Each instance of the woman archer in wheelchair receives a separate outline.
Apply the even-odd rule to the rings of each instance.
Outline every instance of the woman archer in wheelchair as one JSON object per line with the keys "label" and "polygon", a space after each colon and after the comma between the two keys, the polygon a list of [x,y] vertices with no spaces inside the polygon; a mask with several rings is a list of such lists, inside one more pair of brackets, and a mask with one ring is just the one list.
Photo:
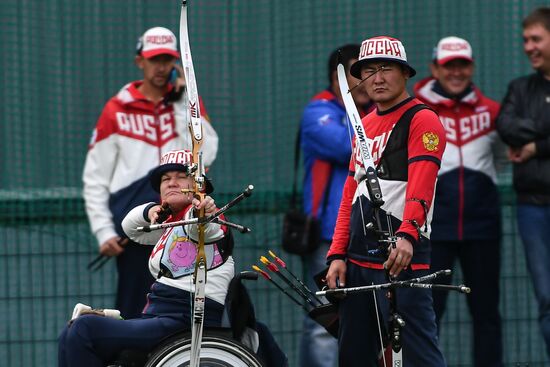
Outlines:
{"label": "woman archer in wheelchair", "polygon": [[[158,223],[166,223],[192,219],[197,211],[204,208],[205,216],[213,215],[217,209],[213,198],[207,195],[213,190],[210,184],[205,185],[207,196],[201,201],[194,197],[193,178],[189,173],[189,167],[192,163],[192,154],[186,150],[167,152],[162,158],[160,165],[149,173],[150,183],[160,195],[162,205],[155,203],[146,203],[133,208],[121,223],[128,237],[141,244],[155,246],[149,261],[149,270],[156,279],[149,294],[141,318],[125,320],[99,315],[97,311],[84,314],[70,321],[60,334],[58,352],[58,367],[102,367],[108,365],[124,350],[138,350],[142,352],[151,352],[158,346],[160,341],[179,332],[190,330],[192,324],[194,283],[193,276],[197,254],[198,224],[169,227],[162,230],[148,232],[138,231],[137,227]],[[236,272],[232,255],[233,239],[229,227],[216,222],[207,222],[205,226],[205,250],[208,271],[205,292],[204,329],[221,327],[224,316],[224,306],[230,284]],[[259,327],[260,350],[268,351],[263,357],[272,361],[265,361],[259,365],[274,366],[286,366],[286,358],[270,334],[264,327]]]}

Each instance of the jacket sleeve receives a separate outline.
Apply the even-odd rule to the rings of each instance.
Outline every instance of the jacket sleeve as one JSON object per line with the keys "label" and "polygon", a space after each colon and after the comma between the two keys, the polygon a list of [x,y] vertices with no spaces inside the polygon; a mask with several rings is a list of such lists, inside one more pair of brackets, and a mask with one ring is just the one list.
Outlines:
{"label": "jacket sleeve", "polygon": [[493,162],[496,172],[500,173],[505,171],[509,164],[506,153],[507,147],[502,140],[498,133],[496,129],[496,124],[500,109],[500,105],[498,102],[488,99],[487,105],[489,106],[489,110],[491,115],[491,127],[493,131],[487,135],[489,136],[491,147],[491,152],[493,156]]}
{"label": "jacket sleeve", "polygon": [[308,152],[319,159],[343,165],[347,165],[351,154],[350,131],[347,124],[342,123],[342,115],[337,112],[333,103],[318,101],[313,101],[305,109],[302,117],[301,128],[302,147],[304,152]]}
{"label": "jacket sleeve", "polygon": [[218,150],[219,140],[217,133],[211,123],[207,119],[203,117],[202,119],[203,123],[203,137],[204,141],[201,150],[203,153],[204,164],[207,168],[211,166],[216,158]]}
{"label": "jacket sleeve", "polygon": [[345,259],[346,257],[347,249],[349,241],[350,220],[352,208],[352,203],[357,187],[357,183],[354,179],[353,174],[349,174],[343,187],[342,197],[337,218],[333,237],[331,245],[327,255],[327,262],[337,259]]}
{"label": "jacket sleeve", "polygon": [[550,136],[536,141],[535,140],[536,148],[536,156],[541,157],[550,157]]}
{"label": "jacket sleeve", "polygon": [[122,222],[122,227],[127,236],[133,241],[145,245],[155,245],[163,234],[163,230],[157,230],[149,232],[145,232],[137,231],[137,227],[151,225],[148,216],[149,209],[157,203],[146,203],[133,208],[125,217]]}
{"label": "jacket sleeve", "polygon": [[537,136],[536,122],[529,118],[522,117],[522,111],[524,103],[521,88],[520,89],[522,80],[511,81],[508,87],[507,93],[503,101],[496,125],[497,130],[500,136],[505,143],[513,147],[519,147],[536,140]]}
{"label": "jacket sleeve", "polygon": [[116,140],[116,134],[113,133],[116,123],[110,112],[109,104],[107,104],[102,113],[94,130],[93,135],[86,158],[82,177],[83,181],[83,195],[85,202],[85,207],[91,228],[92,232],[97,239],[99,245],[113,237],[118,237],[109,207],[110,187],[112,176],[116,166],[118,151]]}
{"label": "jacket sleeve", "polygon": [[[434,195],[437,176],[439,166],[432,161],[423,160],[409,164],[409,179],[406,191],[406,198],[402,224],[396,232],[396,234],[404,234],[409,240],[413,239],[417,241],[419,238],[419,234],[414,222],[420,227],[425,226],[426,214],[431,206]],[[424,202],[425,207],[421,203]]]}
{"label": "jacket sleeve", "polygon": [[445,131],[438,117],[431,110],[418,111],[411,122],[408,143],[409,162],[408,167],[408,179],[405,196],[405,203],[402,224],[395,233],[403,235],[414,243],[420,237],[416,225],[422,227],[425,223],[433,201],[437,176],[446,144],[446,136]]}

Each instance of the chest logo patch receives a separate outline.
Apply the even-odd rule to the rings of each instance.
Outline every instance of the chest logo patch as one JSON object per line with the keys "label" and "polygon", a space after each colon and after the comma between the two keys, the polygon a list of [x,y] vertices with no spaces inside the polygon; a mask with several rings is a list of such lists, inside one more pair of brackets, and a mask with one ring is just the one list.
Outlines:
{"label": "chest logo patch", "polygon": [[432,132],[427,132],[422,135],[422,141],[425,148],[427,150],[431,152],[436,151],[438,150],[439,140],[439,139],[438,135]]}

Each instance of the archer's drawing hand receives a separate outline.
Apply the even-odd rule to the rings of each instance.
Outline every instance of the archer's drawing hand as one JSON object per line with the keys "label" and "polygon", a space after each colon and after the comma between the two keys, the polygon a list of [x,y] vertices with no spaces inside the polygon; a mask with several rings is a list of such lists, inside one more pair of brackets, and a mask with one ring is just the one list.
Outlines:
{"label": "archer's drawing hand", "polygon": [[409,265],[413,255],[413,246],[411,242],[405,238],[401,237],[398,237],[395,248],[391,246],[389,248],[389,254],[388,258],[384,264],[384,268],[388,270],[391,277],[397,277],[402,270],[407,268]]}
{"label": "archer's drawing hand", "polygon": [[167,203],[163,203],[162,205],[156,205],[150,208],[148,212],[148,217],[150,221],[151,224],[163,223],[168,217],[168,216],[172,214],[172,212],[170,208]]}
{"label": "archer's drawing hand", "polygon": [[159,213],[162,209],[162,206],[160,205],[156,205],[152,207],[151,207],[148,212],[148,217],[150,221],[151,224],[156,224],[158,219]]}
{"label": "archer's drawing hand", "polygon": [[347,267],[344,260],[336,259],[331,262],[326,277],[327,284],[330,289],[333,289],[339,287],[345,287],[345,280]]}

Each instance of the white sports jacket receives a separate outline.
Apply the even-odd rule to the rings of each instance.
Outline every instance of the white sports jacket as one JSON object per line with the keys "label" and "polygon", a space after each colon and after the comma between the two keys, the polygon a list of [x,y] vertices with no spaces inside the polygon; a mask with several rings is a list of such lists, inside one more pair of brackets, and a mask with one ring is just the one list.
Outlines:
{"label": "white sports jacket", "polygon": [[[192,143],[187,124],[186,101],[185,95],[173,104],[162,101],[156,104],[146,99],[137,89],[141,85],[141,81],[135,81],[124,86],[118,93],[107,102],[97,123],[90,142],[83,173],[83,194],[87,214],[92,230],[100,245],[110,238],[117,236],[124,236],[120,223],[124,217],[131,209],[140,204],[153,201],[158,202],[160,196],[151,187],[148,176],[150,170],[157,167],[163,154],[172,150],[191,149]],[[210,166],[215,159],[218,147],[218,136],[210,124],[201,101],[201,112],[203,124],[203,143],[201,148],[205,165]]]}

